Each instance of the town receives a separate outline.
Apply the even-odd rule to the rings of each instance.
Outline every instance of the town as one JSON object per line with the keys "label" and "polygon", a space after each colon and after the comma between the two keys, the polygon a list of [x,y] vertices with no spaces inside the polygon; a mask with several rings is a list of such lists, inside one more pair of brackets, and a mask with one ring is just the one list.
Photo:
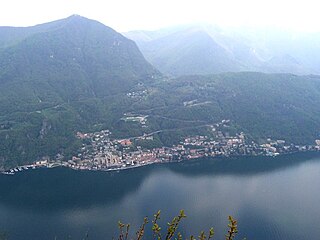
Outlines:
{"label": "town", "polygon": [[104,130],[92,133],[84,133],[78,132],[75,136],[82,141],[82,146],[77,154],[67,161],[63,160],[63,156],[58,154],[54,160],[46,159],[39,160],[33,164],[15,168],[5,172],[8,174],[14,174],[15,172],[42,167],[52,167],[63,166],[78,170],[99,170],[103,171],[120,170],[132,168],[158,163],[174,162],[193,159],[220,157],[241,156],[256,156],[261,155],[274,157],[282,154],[306,151],[320,151],[320,140],[316,140],[314,145],[309,145],[303,146],[291,144],[287,144],[284,140],[277,140],[267,139],[265,143],[260,145],[248,139],[243,132],[232,135],[225,130],[230,122],[230,120],[222,120],[221,122],[207,126],[211,133],[210,136],[202,135],[190,136],[184,139],[178,144],[171,147],[164,147],[148,149],[140,147],[137,140],[153,141],[153,134],[145,134],[139,137],[124,139],[111,139],[112,133],[108,130]]}

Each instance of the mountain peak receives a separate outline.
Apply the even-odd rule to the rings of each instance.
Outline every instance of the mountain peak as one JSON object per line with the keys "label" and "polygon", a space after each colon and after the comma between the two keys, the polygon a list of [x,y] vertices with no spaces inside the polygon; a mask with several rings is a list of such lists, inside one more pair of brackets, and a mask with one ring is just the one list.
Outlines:
{"label": "mountain peak", "polygon": [[74,14],[68,17],[69,18],[82,18],[84,17],[78,14]]}
{"label": "mountain peak", "polygon": [[65,20],[70,21],[84,21],[82,20],[90,21],[94,21],[96,20],[92,20],[77,14],[74,14],[66,18],[65,19]]}
{"label": "mountain peak", "polygon": [[[0,81],[2,80],[1,67],[9,64],[6,58],[1,54],[7,54],[15,58],[15,68],[24,69],[29,68],[37,69],[38,79],[44,79],[47,81],[51,81],[56,84],[57,79],[78,87],[81,79],[84,81],[83,87],[87,87],[90,81],[90,86],[95,96],[107,95],[116,92],[123,91],[123,86],[131,86],[140,81],[149,80],[151,76],[157,72],[145,59],[134,42],[126,38],[114,30],[97,21],[86,18],[79,15],[72,15],[67,18],[23,29],[14,29],[18,33],[16,38],[11,34],[6,41],[0,42],[0,49],[2,44],[3,51],[0,54]],[[68,67],[61,72],[66,71],[64,75],[59,75],[55,69],[61,63]],[[23,70],[20,75],[12,72],[12,76],[16,76],[19,80],[24,79]],[[51,71],[52,78],[44,77]],[[6,33],[2,34],[0,28],[0,36],[6,36]],[[13,49],[6,49],[9,45]],[[78,74],[77,78],[72,77]],[[81,91],[76,97],[82,94]],[[32,78],[36,77],[33,73]]]}
{"label": "mountain peak", "polygon": [[87,18],[77,14],[74,14],[62,20],[67,23],[93,23],[93,22],[101,24],[103,23],[98,22],[98,21]]}

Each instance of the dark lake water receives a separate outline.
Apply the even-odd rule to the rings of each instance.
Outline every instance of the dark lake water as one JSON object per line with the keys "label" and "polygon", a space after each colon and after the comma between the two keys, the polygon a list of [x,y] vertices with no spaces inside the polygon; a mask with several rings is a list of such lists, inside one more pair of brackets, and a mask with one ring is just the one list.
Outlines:
{"label": "dark lake water", "polygon": [[119,172],[80,172],[62,168],[33,170],[10,176],[0,176],[0,230],[7,232],[10,240],[63,239],[83,239],[87,231],[90,239],[110,239],[117,234],[117,221],[130,222],[136,231],[144,216],[152,216],[158,209],[162,210],[163,217],[160,222],[163,227],[181,209],[185,209],[188,217],[182,221],[180,232],[197,235],[201,230],[214,226],[216,233],[216,239],[223,239],[226,229],[228,215],[234,216],[238,221],[239,233],[237,239],[243,238],[259,240],[268,239],[278,240],[289,239],[319,239],[320,233],[320,153],[306,153],[273,158],[255,157],[205,160],[151,166]]}

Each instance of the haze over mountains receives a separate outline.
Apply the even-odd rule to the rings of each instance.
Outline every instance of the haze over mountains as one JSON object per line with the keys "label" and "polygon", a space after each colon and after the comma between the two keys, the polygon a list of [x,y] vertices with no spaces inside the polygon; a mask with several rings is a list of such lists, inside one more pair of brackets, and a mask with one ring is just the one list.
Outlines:
{"label": "haze over mountains", "polygon": [[137,43],[140,49],[148,61],[164,73],[175,76],[179,76],[189,74],[209,74],[225,72],[250,71],[257,71],[269,73],[320,74],[320,46],[318,43],[320,39],[320,33],[297,33],[274,29],[225,28],[225,29],[216,26],[206,25],[189,25],[153,31],[132,31],[123,34]]}
{"label": "haze over mountains", "polygon": [[[302,144],[313,143],[320,133],[320,113],[317,108],[320,103],[320,78],[316,76],[296,76],[291,74],[235,73],[174,78],[165,75],[211,74],[219,72],[250,70],[272,72],[276,69],[282,72],[316,73],[317,62],[320,56],[317,51],[318,45],[310,45],[309,52],[304,50],[300,40],[295,41],[297,48],[292,44],[284,44],[288,36],[283,37],[283,48],[271,41],[262,42],[259,33],[248,40],[238,34],[236,38],[213,27],[161,31],[157,32],[133,32],[125,35],[134,38],[146,57],[152,64],[147,61],[135,43],[112,29],[96,21],[75,15],[65,19],[25,28],[0,27],[0,169],[6,168],[29,162],[33,162],[44,157],[69,159],[78,153],[82,143],[76,136],[77,132],[92,132],[107,129],[111,130],[113,138],[124,138],[157,132],[151,146],[170,146],[178,143],[184,137],[199,133],[206,134],[208,130],[204,126],[226,119],[231,120],[234,130],[238,132],[242,131],[256,141],[263,142],[267,138],[283,139],[289,142]],[[126,114],[144,116],[148,120],[144,126],[136,122],[129,122],[122,120]],[[310,42],[315,40],[309,36],[305,36]],[[190,102],[195,104],[184,104]]]}

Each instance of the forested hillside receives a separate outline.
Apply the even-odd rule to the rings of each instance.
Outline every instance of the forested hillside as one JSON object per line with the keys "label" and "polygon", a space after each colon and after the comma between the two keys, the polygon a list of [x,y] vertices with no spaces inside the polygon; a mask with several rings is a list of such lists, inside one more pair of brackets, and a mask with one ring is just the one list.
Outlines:
{"label": "forested hillside", "polygon": [[[149,147],[177,144],[184,137],[192,135],[207,134],[207,126],[226,119],[230,120],[231,125],[230,132],[244,132],[248,138],[262,143],[268,138],[285,140],[289,143],[298,144],[314,143],[315,139],[319,138],[320,126],[320,76],[298,76],[291,74],[267,74],[251,72],[225,73],[214,75],[194,75],[175,78],[165,77],[145,60],[135,43],[101,23],[78,16],[72,16],[65,19],[28,28],[0,28],[0,36],[4,36],[0,43],[0,167],[5,168],[28,162],[33,162],[44,157],[57,158],[67,160],[79,151],[82,143],[76,137],[77,132],[91,132],[110,129],[112,138],[124,138],[153,133],[153,141],[146,143]],[[217,45],[212,51],[221,55],[228,54]],[[207,40],[211,42],[207,35],[199,33],[199,41]],[[232,63],[222,63],[227,67]]]}
{"label": "forested hillside", "polygon": [[[8,161],[31,161],[42,156],[51,155],[61,152],[68,154],[75,144],[74,131],[80,128],[87,128],[105,117],[109,121],[113,118],[109,114],[109,98],[116,99],[118,94],[124,93],[140,82],[149,82],[160,75],[144,58],[133,41],[127,39],[120,34],[98,22],[78,16],[72,16],[65,19],[50,23],[28,28],[0,28],[0,36],[5,35],[0,53],[0,160],[2,164]],[[106,100],[106,105],[100,102]]]}
{"label": "forested hillside", "polygon": [[[318,109],[320,102],[320,77],[316,76],[298,76],[290,74],[269,74],[244,72],[242,73],[229,73],[216,75],[198,76],[187,76],[168,81],[158,86],[159,90],[146,101],[150,109],[153,103],[159,108],[151,111],[151,113],[169,118],[176,118],[182,120],[204,121],[208,123],[216,122],[225,119],[230,119],[238,129],[248,134],[254,139],[263,142],[266,138],[280,139],[284,139],[292,143],[303,144],[314,143],[314,140],[320,136],[320,113]],[[147,111],[151,116],[150,111]]]}

